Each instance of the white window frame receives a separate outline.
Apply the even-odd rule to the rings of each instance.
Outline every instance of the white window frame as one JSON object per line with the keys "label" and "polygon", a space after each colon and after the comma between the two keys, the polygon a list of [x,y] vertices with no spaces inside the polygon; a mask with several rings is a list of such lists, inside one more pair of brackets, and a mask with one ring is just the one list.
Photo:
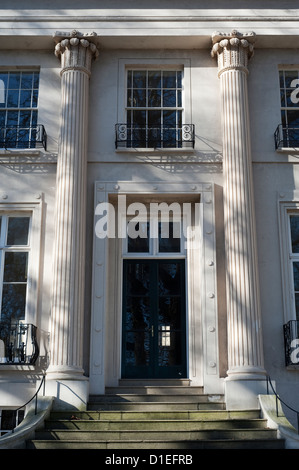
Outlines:
{"label": "white window frame", "polygon": [[[191,60],[184,58],[174,58],[172,59],[169,58],[159,59],[146,58],[142,59],[119,59],[118,87],[117,108],[117,123],[126,123],[127,117],[127,71],[130,70],[178,70],[182,71],[182,123],[192,123],[191,90]],[[116,152],[137,152],[150,151],[159,152],[163,151],[172,152],[182,152],[182,148],[171,148],[158,149],[144,148],[126,148],[116,149]],[[193,148],[184,147],[184,152],[189,151],[194,152]]]}
{"label": "white window frame", "polygon": [[[184,236],[183,229],[183,213],[180,222],[180,251],[176,252],[159,252],[159,240],[158,236],[151,237],[151,231],[149,234],[149,252],[129,252],[127,248],[128,248],[128,234],[126,230],[127,237],[122,239],[122,252],[123,258],[136,258],[140,259],[145,258],[185,258],[187,253],[186,240]],[[160,220],[160,218],[152,217],[147,220],[150,224],[152,229],[156,231]],[[127,215],[122,213],[120,216],[123,224],[127,225],[127,224],[131,218],[128,218]],[[170,222],[172,221],[170,215]],[[156,228],[152,228],[153,226]]]}
{"label": "white window frame", "polygon": [[[39,274],[40,258],[41,239],[42,217],[42,199],[38,202],[18,203],[0,203],[0,215],[11,216],[29,216],[30,218],[28,246],[17,246],[13,248],[4,247],[4,251],[29,251],[27,278],[27,288],[25,314],[24,323],[30,323],[37,326],[38,300]],[[1,256],[1,273],[3,273],[3,268],[4,256]],[[1,296],[0,300],[2,303],[2,276],[1,279]],[[41,198],[39,194],[37,198]],[[1,251],[3,246],[1,243]]]}
{"label": "white window frame", "polygon": [[[30,68],[22,67],[20,68],[0,68],[0,73],[4,73],[8,75],[15,73],[20,73],[22,78],[22,73],[29,73],[34,74],[34,73],[39,75],[38,84],[38,88],[31,88],[31,106],[25,107],[20,107],[20,94],[18,100],[18,106],[14,107],[10,107],[6,106],[0,108],[0,111],[5,113],[5,122],[4,127],[13,127],[11,124],[7,123],[8,117],[8,112],[12,111],[18,113],[18,121],[17,125],[24,129],[38,126],[38,118],[40,83],[40,68]],[[30,122],[28,126],[22,126],[20,123],[20,112],[25,111],[30,112]],[[36,106],[32,106],[33,100],[33,96],[34,90],[37,90],[37,102]],[[5,98],[5,91],[4,82],[1,80],[2,83],[0,91],[1,95]],[[17,144],[10,148],[14,149],[23,150],[31,147],[26,147],[20,146],[19,148]],[[36,112],[36,122],[34,125],[32,122],[34,112]],[[23,89],[19,88],[19,93]]]}
{"label": "white window frame", "polygon": [[[28,253],[27,266],[27,270],[26,274],[27,278],[26,282],[22,282],[21,284],[26,284],[26,300],[25,305],[24,318],[19,319],[26,323],[26,316],[28,293],[28,281],[30,273],[31,248],[32,221],[32,217],[30,212],[16,212],[12,213],[0,212],[1,221],[0,242],[0,322],[2,319],[2,301],[4,282],[5,258],[7,253]],[[13,217],[29,218],[28,236],[27,245],[9,245],[6,243],[7,239],[9,219]]]}

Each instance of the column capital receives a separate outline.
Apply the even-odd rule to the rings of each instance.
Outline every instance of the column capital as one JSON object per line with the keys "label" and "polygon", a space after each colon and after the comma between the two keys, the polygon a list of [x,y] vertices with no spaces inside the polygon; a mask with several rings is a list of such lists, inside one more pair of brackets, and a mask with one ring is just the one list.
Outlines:
{"label": "column capital", "polygon": [[97,59],[99,52],[94,40],[97,36],[97,33],[84,34],[76,30],[74,30],[68,33],[62,32],[55,32],[54,39],[56,43],[55,50],[55,55],[61,58],[61,74],[69,70],[80,70],[90,75],[91,71],[91,63],[93,58]]}
{"label": "column capital", "polygon": [[234,30],[230,33],[214,32],[212,38],[213,45],[211,53],[212,57],[217,57],[218,61],[219,75],[225,71],[230,70],[240,70],[248,73],[248,61],[252,56],[254,52],[254,45],[256,38],[255,32],[241,33],[235,30]]}

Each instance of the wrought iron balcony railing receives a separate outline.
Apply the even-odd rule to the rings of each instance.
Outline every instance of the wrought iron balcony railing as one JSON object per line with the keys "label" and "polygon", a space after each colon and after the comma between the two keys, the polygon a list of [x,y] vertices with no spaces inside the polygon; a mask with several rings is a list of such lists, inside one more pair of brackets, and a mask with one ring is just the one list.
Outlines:
{"label": "wrought iron balcony railing", "polygon": [[19,149],[30,149],[43,147],[47,151],[47,135],[44,126],[39,124],[35,126],[30,127],[14,126],[10,126],[0,127],[0,148],[4,148],[6,149],[10,148]]}
{"label": "wrought iron balcony railing", "polygon": [[20,322],[12,324],[4,321],[0,321],[0,365],[6,364],[21,364],[26,365],[35,364],[39,354],[39,349],[37,339],[37,328],[33,325]]}
{"label": "wrought iron balcony railing", "polygon": [[281,123],[276,129],[276,130],[274,134],[275,145],[275,149],[288,148],[298,148],[299,146],[299,127],[295,127],[283,126]]}
{"label": "wrought iron balcony railing", "polygon": [[299,321],[296,320],[292,320],[283,326],[284,332],[285,356],[285,362],[286,366],[293,365],[299,365]]}
{"label": "wrought iron balcony railing", "polygon": [[183,124],[182,127],[146,127],[130,126],[126,124],[116,124],[116,136],[115,145],[117,149],[130,148],[162,148],[166,149],[179,148],[194,148],[195,136],[195,129],[193,124]]}

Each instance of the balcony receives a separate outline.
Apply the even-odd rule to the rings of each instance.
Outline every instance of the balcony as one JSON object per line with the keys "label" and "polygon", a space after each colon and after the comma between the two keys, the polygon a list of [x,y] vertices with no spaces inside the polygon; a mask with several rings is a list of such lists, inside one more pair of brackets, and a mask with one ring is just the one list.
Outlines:
{"label": "balcony", "polygon": [[282,124],[279,124],[274,134],[275,146],[275,150],[279,150],[283,148],[299,148],[299,127],[282,126]]}
{"label": "balcony", "polygon": [[13,324],[1,320],[0,325],[0,365],[22,364],[23,365],[34,365],[39,354],[39,349],[36,336],[37,328],[33,325],[20,322]]}
{"label": "balcony", "polygon": [[136,149],[140,148],[163,149],[175,149],[194,148],[195,137],[194,136],[194,124],[185,124],[180,127],[147,127],[129,126],[126,124],[116,124],[116,134],[115,145],[116,149]]}
{"label": "balcony", "polygon": [[285,362],[286,366],[292,366],[296,365],[299,366],[299,321],[293,320],[285,324],[283,328],[284,328],[284,333],[285,355]]}
{"label": "balcony", "polygon": [[0,127],[0,148],[9,149],[29,149],[44,148],[45,152],[47,149],[47,135],[45,129],[43,125],[37,125],[32,127],[10,126]]}

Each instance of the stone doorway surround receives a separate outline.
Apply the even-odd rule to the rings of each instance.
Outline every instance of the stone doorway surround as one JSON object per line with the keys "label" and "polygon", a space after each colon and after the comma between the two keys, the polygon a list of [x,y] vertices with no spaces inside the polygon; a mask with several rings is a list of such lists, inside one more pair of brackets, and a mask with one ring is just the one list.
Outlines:
{"label": "stone doorway surround", "polygon": [[[187,364],[188,376],[192,385],[203,386],[207,392],[219,393],[223,392],[222,381],[219,370],[218,335],[216,273],[216,243],[214,201],[214,184],[204,183],[134,182],[103,182],[97,181],[95,185],[94,201],[95,215],[94,228],[100,217],[96,213],[98,204],[117,201],[120,195],[125,195],[132,200],[140,201],[140,196],[148,200],[198,202],[200,209],[200,241],[198,246],[187,248]],[[90,395],[105,394],[105,387],[118,385],[121,375],[121,290],[122,282],[120,269],[121,263],[121,244],[116,239],[100,238],[94,233],[91,333],[90,366]]]}

